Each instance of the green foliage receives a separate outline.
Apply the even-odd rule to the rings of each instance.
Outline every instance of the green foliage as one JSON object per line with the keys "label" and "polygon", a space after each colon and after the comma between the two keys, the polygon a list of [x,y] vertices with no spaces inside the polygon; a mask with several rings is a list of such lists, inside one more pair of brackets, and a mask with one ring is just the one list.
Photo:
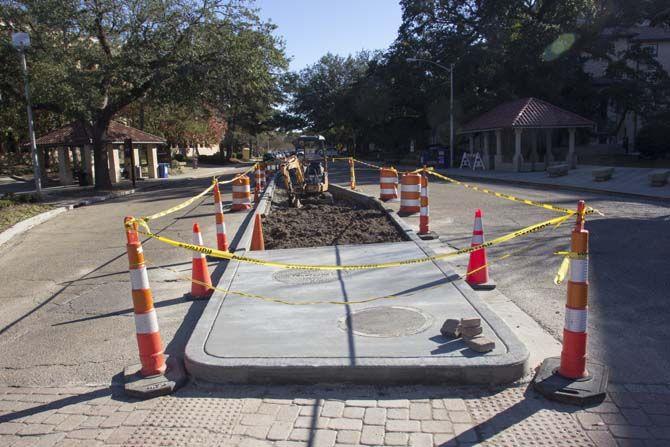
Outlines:
{"label": "green foliage", "polygon": [[[109,187],[106,152],[103,144],[107,126],[113,117],[138,100],[161,107],[168,104],[176,109],[174,116],[178,117],[180,107],[204,104],[223,113],[224,117],[257,118],[258,109],[264,111],[273,103],[257,91],[267,93],[269,83],[276,89],[275,76],[268,68],[282,68],[285,64],[282,46],[271,34],[272,27],[262,22],[244,0],[143,0],[133,1],[101,0],[86,3],[79,0],[16,0],[3,3],[0,12],[0,47],[7,51],[10,30],[29,30],[33,44],[28,54],[35,109],[55,112],[68,119],[77,119],[86,125],[94,143],[97,186]],[[15,63],[0,66],[0,84],[17,102],[21,102],[20,77]]]}
{"label": "green foliage", "polygon": [[639,130],[636,139],[636,146],[641,153],[645,156],[654,159],[670,153],[670,121],[668,121],[668,116],[656,118],[649,122]]}

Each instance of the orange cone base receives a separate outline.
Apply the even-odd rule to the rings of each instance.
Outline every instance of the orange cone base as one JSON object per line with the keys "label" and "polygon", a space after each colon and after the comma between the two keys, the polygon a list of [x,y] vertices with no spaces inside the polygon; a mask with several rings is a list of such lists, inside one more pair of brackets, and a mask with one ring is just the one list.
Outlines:
{"label": "orange cone base", "polygon": [[466,282],[475,290],[490,290],[495,289],[496,285],[494,281],[490,279],[488,272],[488,267],[485,267],[479,270],[475,271],[478,268],[487,264],[487,261],[485,249],[470,252],[470,256],[467,269],[468,272],[474,271],[474,273],[466,275]]}
{"label": "orange cone base", "polygon": [[142,399],[147,399],[170,394],[185,384],[187,380],[187,375],[181,360],[175,357],[171,357],[165,356],[166,369],[165,373],[146,377],[140,374],[141,364],[132,365],[125,368],[123,372],[124,388],[126,395]]}
{"label": "orange cone base", "polygon": [[227,236],[226,234],[218,234],[217,232],[217,249],[223,251],[228,251],[229,247]]}
{"label": "orange cone base", "polygon": [[[192,278],[198,281],[206,284],[211,287],[212,284],[210,275],[208,271],[207,262],[206,258],[197,258],[192,260]],[[204,285],[192,282],[190,297],[192,299],[202,299],[209,298],[214,290]]]}
{"label": "orange cone base", "polygon": [[402,217],[406,217],[420,212],[420,207],[416,206],[418,207],[401,207],[398,212],[398,215]]}
{"label": "orange cone base", "polygon": [[539,393],[547,398],[564,403],[578,405],[591,405],[599,403],[605,399],[608,382],[609,371],[606,366],[598,363],[587,361],[585,366],[590,375],[579,379],[571,379],[563,377],[558,372],[561,362],[560,357],[550,357],[545,360],[539,368],[532,382],[533,388]]}
{"label": "orange cone base", "polygon": [[420,233],[417,233],[420,239],[425,240],[431,240],[438,239],[439,237],[436,232],[431,231],[429,231],[425,233],[418,232]]}
{"label": "orange cone base", "polygon": [[251,204],[233,204],[230,209],[231,212],[244,211],[251,209]]}

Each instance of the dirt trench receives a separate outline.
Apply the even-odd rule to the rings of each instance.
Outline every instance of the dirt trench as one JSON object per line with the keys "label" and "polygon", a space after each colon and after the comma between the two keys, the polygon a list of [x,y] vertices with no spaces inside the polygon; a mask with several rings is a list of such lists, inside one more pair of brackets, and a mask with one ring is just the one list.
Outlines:
{"label": "dirt trench", "polygon": [[289,208],[288,197],[284,189],[277,188],[273,195],[271,211],[263,223],[265,249],[277,249],[356,244],[365,244],[389,242],[399,242],[405,240],[388,215],[383,210],[371,209],[357,202],[334,197],[329,192],[319,196],[300,198],[303,206],[299,208]]}

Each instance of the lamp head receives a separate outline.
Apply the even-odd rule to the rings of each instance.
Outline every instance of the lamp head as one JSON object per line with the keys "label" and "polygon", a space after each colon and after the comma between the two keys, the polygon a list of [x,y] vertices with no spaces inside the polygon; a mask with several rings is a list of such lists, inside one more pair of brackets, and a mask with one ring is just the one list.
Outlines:
{"label": "lamp head", "polygon": [[16,32],[12,34],[12,44],[16,49],[21,50],[26,49],[30,47],[30,37],[28,33],[20,32]]}

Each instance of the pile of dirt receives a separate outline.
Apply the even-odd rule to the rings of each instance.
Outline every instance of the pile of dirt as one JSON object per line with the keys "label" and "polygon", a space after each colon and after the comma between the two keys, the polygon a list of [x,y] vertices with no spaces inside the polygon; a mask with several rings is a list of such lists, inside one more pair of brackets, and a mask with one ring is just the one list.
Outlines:
{"label": "pile of dirt", "polygon": [[285,190],[277,189],[274,194],[271,212],[263,223],[265,249],[277,249],[356,244],[363,244],[404,241],[402,235],[384,211],[368,208],[352,201],[336,199],[329,193],[302,200],[303,208],[289,208]]}

